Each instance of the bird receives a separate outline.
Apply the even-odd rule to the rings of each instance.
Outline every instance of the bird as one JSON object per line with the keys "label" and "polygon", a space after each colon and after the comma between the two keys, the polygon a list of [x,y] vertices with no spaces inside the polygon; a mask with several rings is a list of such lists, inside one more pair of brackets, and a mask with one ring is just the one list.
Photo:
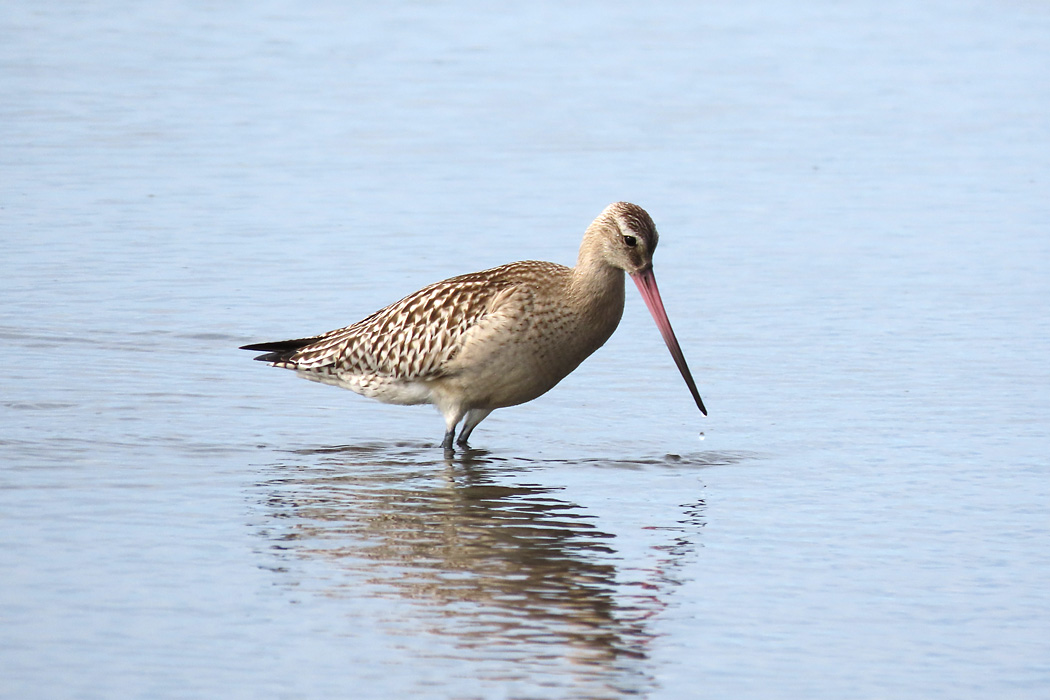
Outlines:
{"label": "bird", "polygon": [[446,429],[440,446],[448,453],[467,448],[471,433],[493,410],[532,401],[554,387],[608,340],[621,320],[625,302],[625,273],[633,279],[702,415],[708,415],[666,313],[654,276],[652,260],[659,238],[653,219],[640,205],[618,201],[605,208],[585,230],[575,267],[534,260],[515,262],[433,283],[349,326],[309,337],[244,345],[240,349],[264,352],[253,359],[295,371],[301,377],[347,389],[391,405],[433,404],[444,418]]}

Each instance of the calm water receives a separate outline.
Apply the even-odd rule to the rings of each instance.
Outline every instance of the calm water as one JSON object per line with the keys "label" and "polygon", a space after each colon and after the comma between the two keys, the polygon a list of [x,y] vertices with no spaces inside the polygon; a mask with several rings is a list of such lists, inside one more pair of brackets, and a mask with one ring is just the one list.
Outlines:
{"label": "calm water", "polygon": [[[1050,312],[1050,9],[1038,2],[814,2],[801,7],[760,0],[729,4],[542,3],[497,11],[489,4],[204,3],[119,5],[49,2],[12,4],[0,20],[0,335],[8,364],[0,384],[0,688],[3,698],[623,698],[1043,698],[1050,689]],[[647,207],[663,234],[655,265],[668,310],[712,415],[701,418],[633,288],[620,330],[600,352],[542,400],[494,413],[474,434],[476,450],[446,462],[436,447],[444,426],[431,407],[388,407],[251,362],[238,344],[319,332],[349,323],[431,281],[519,258],[572,262],[584,227],[608,203],[622,198]]]}

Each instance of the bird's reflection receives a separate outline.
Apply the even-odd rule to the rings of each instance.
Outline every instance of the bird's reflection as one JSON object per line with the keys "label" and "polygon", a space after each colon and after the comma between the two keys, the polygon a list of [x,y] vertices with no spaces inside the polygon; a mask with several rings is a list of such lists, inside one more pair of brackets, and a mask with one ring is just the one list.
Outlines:
{"label": "bird's reflection", "polygon": [[597,672],[618,671],[628,675],[614,690],[640,691],[646,677],[636,660],[646,658],[653,636],[648,619],[665,607],[676,559],[697,547],[696,536],[702,524],[702,502],[694,501],[669,518],[665,539],[647,568],[649,580],[624,583],[610,534],[582,508],[560,497],[560,489],[529,483],[529,465],[472,450],[451,460],[434,460],[432,449],[422,445],[334,447],[298,452],[271,468],[263,484],[271,525],[265,529],[281,556],[296,555],[337,562],[350,575],[327,586],[326,594],[396,595],[436,610],[441,622],[428,627],[453,636],[457,648],[485,649],[485,654],[511,655],[522,674],[532,665],[570,658],[577,669],[590,666]]}

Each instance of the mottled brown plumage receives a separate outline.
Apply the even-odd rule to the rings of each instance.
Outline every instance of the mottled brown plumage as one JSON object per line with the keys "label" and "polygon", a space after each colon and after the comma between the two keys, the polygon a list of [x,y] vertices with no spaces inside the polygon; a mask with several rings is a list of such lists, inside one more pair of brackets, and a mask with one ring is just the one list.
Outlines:
{"label": "mottled brown plumage", "polygon": [[[297,372],[308,379],[336,385],[388,403],[408,404],[433,403],[444,414],[447,429],[442,446],[451,451],[455,427],[464,419],[458,442],[463,446],[475,426],[494,409],[524,403],[547,392],[606,341],[618,325],[624,306],[624,271],[634,276],[702,412],[704,409],[661,307],[650,260],[659,238],[650,216],[637,205],[621,202],[609,206],[586,230],[575,269],[539,260],[518,262],[434,283],[352,325],[311,338],[250,345],[243,348],[269,352],[256,358]],[[651,298],[654,294],[659,311],[653,309]]]}

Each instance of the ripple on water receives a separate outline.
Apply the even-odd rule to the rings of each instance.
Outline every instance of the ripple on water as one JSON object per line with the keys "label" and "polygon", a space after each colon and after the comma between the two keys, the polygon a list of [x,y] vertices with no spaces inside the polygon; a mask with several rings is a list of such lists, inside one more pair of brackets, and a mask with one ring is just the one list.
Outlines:
{"label": "ripple on water", "polygon": [[[515,663],[498,665],[502,679],[510,672],[522,682],[540,672],[549,674],[566,665],[600,689],[641,691],[651,681],[638,660],[647,658],[656,635],[649,622],[667,606],[675,559],[694,550],[703,520],[703,501],[688,503],[666,525],[650,528],[662,539],[652,552],[661,561],[624,573],[615,534],[604,529],[599,518],[566,496],[564,487],[529,483],[530,472],[559,470],[574,463],[564,459],[535,460],[503,457],[473,449],[447,460],[429,443],[404,442],[390,445],[368,444],[298,449],[263,469],[265,478],[257,484],[267,521],[260,533],[271,542],[270,555],[287,563],[289,558],[326,563],[324,582],[297,580],[292,568],[276,561],[272,566],[297,593],[309,587],[326,596],[391,598],[409,602],[417,611],[398,622],[384,621],[407,634],[436,634],[452,642],[450,655],[461,660],[510,659]],[[702,468],[739,461],[743,455],[721,454],[630,459],[591,458],[574,464],[601,469]]]}

